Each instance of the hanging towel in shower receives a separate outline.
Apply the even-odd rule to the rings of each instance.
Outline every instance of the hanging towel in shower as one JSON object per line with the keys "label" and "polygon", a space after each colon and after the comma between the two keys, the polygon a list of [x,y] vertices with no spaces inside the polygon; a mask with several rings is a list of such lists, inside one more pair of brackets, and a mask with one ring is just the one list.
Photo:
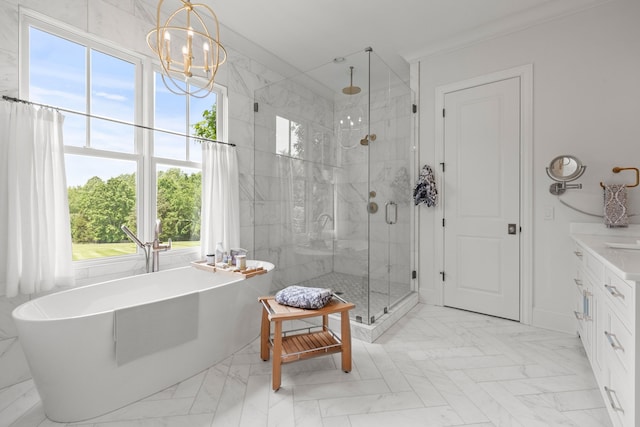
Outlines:
{"label": "hanging towel in shower", "polygon": [[627,227],[629,224],[627,209],[627,196],[626,185],[620,184],[612,184],[610,185],[605,185],[604,192],[604,222],[607,227]]}
{"label": "hanging towel in shower", "polygon": [[413,192],[414,200],[416,205],[423,203],[430,207],[436,206],[437,200],[437,192],[433,170],[430,166],[424,165],[421,171]]}

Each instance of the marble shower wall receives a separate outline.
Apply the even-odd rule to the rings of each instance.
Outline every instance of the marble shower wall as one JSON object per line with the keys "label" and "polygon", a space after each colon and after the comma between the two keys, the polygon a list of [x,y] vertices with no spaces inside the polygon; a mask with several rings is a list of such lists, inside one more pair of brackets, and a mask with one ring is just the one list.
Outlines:
{"label": "marble shower wall", "polygon": [[[278,267],[274,279],[277,287],[286,287],[333,271],[334,214],[334,200],[336,172],[335,139],[333,135],[333,102],[321,96],[293,80],[285,80],[258,90],[254,95],[259,108],[255,115],[255,245],[257,257],[276,263]],[[276,131],[276,117],[282,117],[302,125],[300,137],[301,149],[291,155],[277,154]]]}
{"label": "marble shower wall", "polygon": [[[146,32],[154,26],[156,0],[53,0],[49,1],[31,0],[2,0],[0,4],[0,78],[0,95],[19,96],[19,12],[21,8],[32,11],[66,27],[98,38],[115,47],[135,52],[142,56],[149,56],[149,49],[146,43]],[[217,74],[216,82],[228,88],[228,130],[229,140],[237,144],[240,173],[240,198],[241,246],[249,250],[250,256],[255,256],[253,190],[254,152],[253,99],[255,90],[282,79],[282,75],[253,59],[253,53],[258,48],[254,46],[247,47],[245,39],[237,38],[237,45],[242,47],[242,51],[235,48],[232,42],[224,42],[228,52],[228,61]],[[30,297],[24,296],[9,299],[0,295],[0,388],[28,379],[30,374],[17,338],[17,333],[11,317],[12,310]],[[144,272],[144,261],[136,260],[101,266],[76,266],[76,285],[84,285]],[[184,254],[167,252],[162,254],[162,268],[181,267],[198,256],[194,253]],[[234,40],[234,33],[224,40]],[[222,37],[226,34],[222,28]]]}

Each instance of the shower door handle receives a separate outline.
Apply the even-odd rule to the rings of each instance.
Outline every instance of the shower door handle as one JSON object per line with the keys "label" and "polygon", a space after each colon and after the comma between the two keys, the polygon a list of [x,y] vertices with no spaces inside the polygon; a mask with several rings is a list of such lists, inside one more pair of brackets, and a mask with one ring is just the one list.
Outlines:
{"label": "shower door handle", "polygon": [[[391,201],[392,202],[387,202],[385,205],[385,220],[387,224],[391,225],[397,223],[397,205],[395,202]],[[389,215],[392,211],[393,215]],[[394,218],[390,219],[391,216]]]}

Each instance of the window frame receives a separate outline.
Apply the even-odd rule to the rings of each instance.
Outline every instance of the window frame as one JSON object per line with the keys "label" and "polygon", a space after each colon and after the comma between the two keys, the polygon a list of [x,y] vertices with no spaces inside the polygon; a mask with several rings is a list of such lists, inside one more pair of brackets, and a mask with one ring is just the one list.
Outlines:
{"label": "window frame", "polygon": [[[92,49],[135,64],[134,123],[150,128],[154,128],[154,112],[155,94],[154,73],[161,70],[160,64],[150,57],[132,51],[66,24],[56,21],[37,12],[21,8],[20,13],[19,98],[29,100],[29,32],[31,27],[84,46],[89,57]],[[63,153],[109,159],[136,161],[136,199],[137,237],[142,241],[153,234],[157,209],[157,165],[183,167],[202,170],[202,162],[155,157],[153,151],[153,132],[136,126],[133,134],[134,142],[133,153],[119,152],[93,148],[65,145]],[[228,129],[227,122],[228,93],[226,87],[215,84],[217,112],[217,140],[226,141]],[[137,262],[144,257],[144,251],[136,246],[136,254],[105,257],[74,261],[74,265],[90,267],[96,265],[106,265],[129,260]],[[200,244],[189,248],[175,249],[171,251],[177,255],[200,252]],[[86,93],[86,111],[90,111],[90,93]],[[90,78],[85,89],[91,90]],[[87,139],[91,129],[87,126]],[[186,110],[187,123],[190,113]],[[86,73],[90,75],[91,71],[87,68]]]}
{"label": "window frame", "polygon": [[[190,160],[180,160],[166,157],[156,156],[154,148],[154,132],[145,132],[145,136],[150,140],[148,144],[150,147],[149,154],[150,208],[148,222],[151,228],[148,232],[153,233],[153,226],[157,212],[157,191],[158,165],[172,167],[199,169],[202,173],[202,163]],[[214,91],[216,95],[216,128],[217,140],[226,141],[226,120],[227,88],[214,83]],[[149,77],[146,83],[148,84],[147,91],[149,94],[148,122],[150,127],[162,130],[162,128],[155,126],[155,110],[156,100],[155,93],[156,73],[161,73],[162,68],[159,62],[155,61],[151,61]],[[184,97],[186,106],[185,115],[185,134],[189,134],[190,103]],[[190,157],[190,144],[195,138],[184,136],[186,147],[187,157]],[[195,76],[192,80],[197,83],[200,79]],[[200,244],[194,249],[200,250]],[[224,139],[220,138],[220,134],[224,135]],[[181,249],[181,251],[187,251],[190,249]],[[203,85],[207,83],[202,80]]]}

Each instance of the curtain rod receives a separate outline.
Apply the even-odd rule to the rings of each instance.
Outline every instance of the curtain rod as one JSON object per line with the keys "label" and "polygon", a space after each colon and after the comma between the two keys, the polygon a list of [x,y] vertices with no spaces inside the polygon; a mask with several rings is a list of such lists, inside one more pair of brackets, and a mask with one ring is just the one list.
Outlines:
{"label": "curtain rod", "polygon": [[119,120],[101,116],[94,115],[77,111],[49,105],[34,102],[4,95],[3,95],[1,99],[12,102],[16,102],[53,109],[60,111],[84,116],[86,117],[99,119],[112,122],[131,126],[142,129],[161,132],[173,135],[191,138],[203,141],[227,145],[234,147],[236,146],[236,144],[227,142],[219,141],[168,130],[154,128],[129,122]]}

